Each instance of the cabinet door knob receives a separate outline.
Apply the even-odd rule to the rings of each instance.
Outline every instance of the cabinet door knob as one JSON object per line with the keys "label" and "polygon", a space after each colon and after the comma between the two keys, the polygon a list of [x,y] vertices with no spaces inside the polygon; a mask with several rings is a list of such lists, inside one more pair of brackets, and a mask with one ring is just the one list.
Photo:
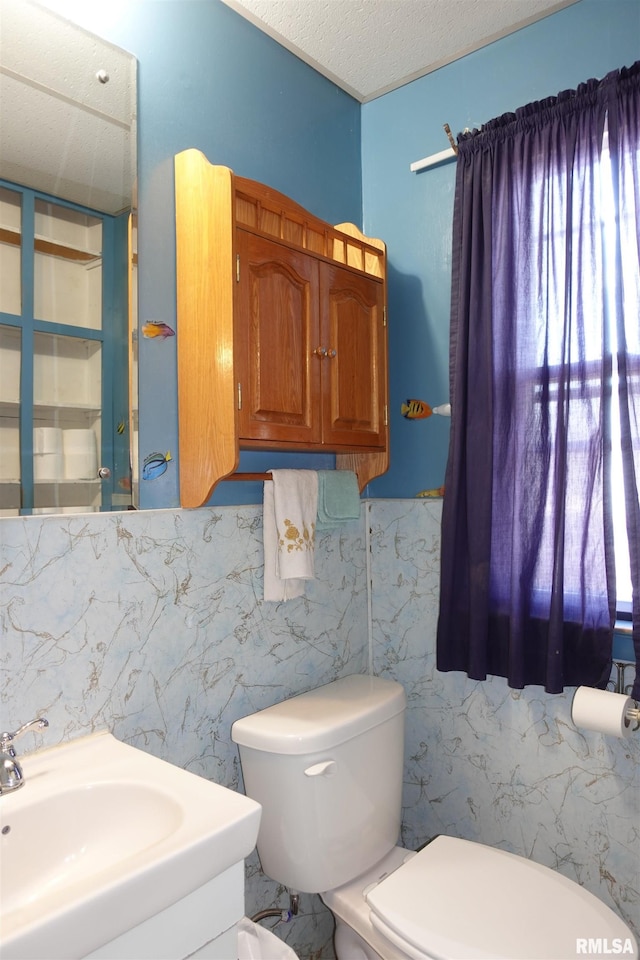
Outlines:
{"label": "cabinet door knob", "polygon": [[108,479],[111,475],[111,470],[107,467],[100,467],[98,470],[98,477],[101,479]]}
{"label": "cabinet door knob", "polygon": [[336,357],[337,353],[335,349],[331,349],[327,351],[327,357],[332,358]]}
{"label": "cabinet door knob", "polygon": [[315,354],[320,357],[323,358],[327,356],[327,349],[321,346],[318,346],[314,351]]}

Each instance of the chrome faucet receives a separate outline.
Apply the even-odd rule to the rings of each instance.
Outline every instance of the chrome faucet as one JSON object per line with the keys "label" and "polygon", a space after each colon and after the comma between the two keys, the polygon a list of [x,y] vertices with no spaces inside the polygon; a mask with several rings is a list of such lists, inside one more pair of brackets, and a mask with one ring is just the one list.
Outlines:
{"label": "chrome faucet", "polygon": [[27,731],[34,728],[39,729],[47,728],[49,724],[47,718],[41,717],[26,723],[13,733],[5,732],[0,735],[0,794],[12,792],[22,786],[24,782],[24,775],[20,764],[16,757],[16,753],[13,743]]}

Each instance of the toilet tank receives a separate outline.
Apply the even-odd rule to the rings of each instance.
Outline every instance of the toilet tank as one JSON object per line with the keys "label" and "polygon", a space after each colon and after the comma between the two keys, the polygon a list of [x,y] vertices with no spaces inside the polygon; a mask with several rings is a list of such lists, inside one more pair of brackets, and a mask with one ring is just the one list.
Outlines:
{"label": "toilet tank", "polygon": [[239,749],[246,793],[263,807],[257,846],[263,870],[269,877],[297,892],[325,892],[353,879],[381,859],[398,841],[401,811],[405,698],[403,687],[394,681],[360,675],[346,677],[280,703],[234,722],[231,734]]}

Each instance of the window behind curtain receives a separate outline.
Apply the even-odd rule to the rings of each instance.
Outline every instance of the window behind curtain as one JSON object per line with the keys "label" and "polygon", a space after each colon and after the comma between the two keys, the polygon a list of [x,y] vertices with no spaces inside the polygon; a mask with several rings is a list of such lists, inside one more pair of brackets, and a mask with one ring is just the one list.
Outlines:
{"label": "window behind curtain", "polygon": [[[611,475],[616,577],[616,604],[618,613],[625,616],[631,614],[632,590],[629,547],[627,531],[621,447],[618,365],[617,361],[617,333],[615,324],[611,322],[609,326],[614,360],[612,375],[612,419],[611,442],[612,450]],[[607,284],[607,290],[614,290],[617,213],[613,185],[613,172],[608,143],[608,131],[605,130],[601,160],[601,175],[603,196],[601,229],[604,240],[604,257],[605,277],[611,278]],[[637,246],[633,241],[634,226],[631,214],[632,207],[622,206],[620,212],[620,232],[624,239],[620,251],[625,261],[626,273],[630,274],[634,267],[632,257],[636,257],[637,269]],[[629,291],[630,299],[625,308],[636,313],[640,326],[640,304],[637,297],[638,291]],[[607,305],[607,316],[615,316],[615,304],[610,301]],[[636,392],[640,392],[639,375],[636,370],[635,383]],[[640,215],[640,211],[635,211],[636,216]]]}
{"label": "window behind curtain", "polygon": [[[611,452],[610,475],[612,494],[612,514],[614,538],[617,612],[625,616],[631,612],[632,591],[622,466],[617,356],[617,333],[615,323],[607,321],[615,316],[615,305],[610,298],[604,306],[606,329],[612,357],[611,386]],[[594,185],[600,193],[599,218],[600,236],[602,240],[602,284],[605,294],[615,290],[615,254],[618,217],[621,221],[620,228],[627,241],[622,245],[622,255],[627,261],[627,271],[631,272],[633,256],[637,256],[637,249],[629,240],[633,224],[629,209],[616,210],[613,186],[613,173],[608,146],[608,133],[605,126],[601,153],[594,161]],[[602,355],[603,343],[591,332],[591,338],[586,345],[586,360],[594,362],[591,379],[587,370],[587,393],[592,396],[600,391],[599,370],[597,364]],[[569,440],[569,454],[583,472],[591,469],[588,449],[583,434]],[[536,404],[545,402],[542,387],[534,382],[533,393]],[[552,363],[560,360],[560,346],[558,342],[549,345]],[[640,304],[634,298],[627,308],[635,312],[640,325]],[[557,390],[552,390],[546,402],[557,403]],[[576,383],[580,384],[581,376],[576,372]],[[546,590],[544,582],[538,585],[541,590]],[[593,236],[598,242],[598,232]],[[579,499],[578,491],[574,496]]]}

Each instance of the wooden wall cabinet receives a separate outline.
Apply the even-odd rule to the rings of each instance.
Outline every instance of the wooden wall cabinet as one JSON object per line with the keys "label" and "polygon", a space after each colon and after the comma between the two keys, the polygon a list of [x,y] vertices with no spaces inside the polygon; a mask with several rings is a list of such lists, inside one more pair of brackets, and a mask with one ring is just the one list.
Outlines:
{"label": "wooden wall cabinet", "polygon": [[386,308],[386,254],[383,242],[365,237],[353,224],[329,225],[314,217],[285,196],[258,183],[235,176],[229,168],[211,165],[199,151],[188,150],[175,157],[178,337],[178,377],[181,504],[187,508],[204,504],[218,481],[236,471],[240,448],[336,452],[336,467],[356,471],[360,488],[388,469]]}

